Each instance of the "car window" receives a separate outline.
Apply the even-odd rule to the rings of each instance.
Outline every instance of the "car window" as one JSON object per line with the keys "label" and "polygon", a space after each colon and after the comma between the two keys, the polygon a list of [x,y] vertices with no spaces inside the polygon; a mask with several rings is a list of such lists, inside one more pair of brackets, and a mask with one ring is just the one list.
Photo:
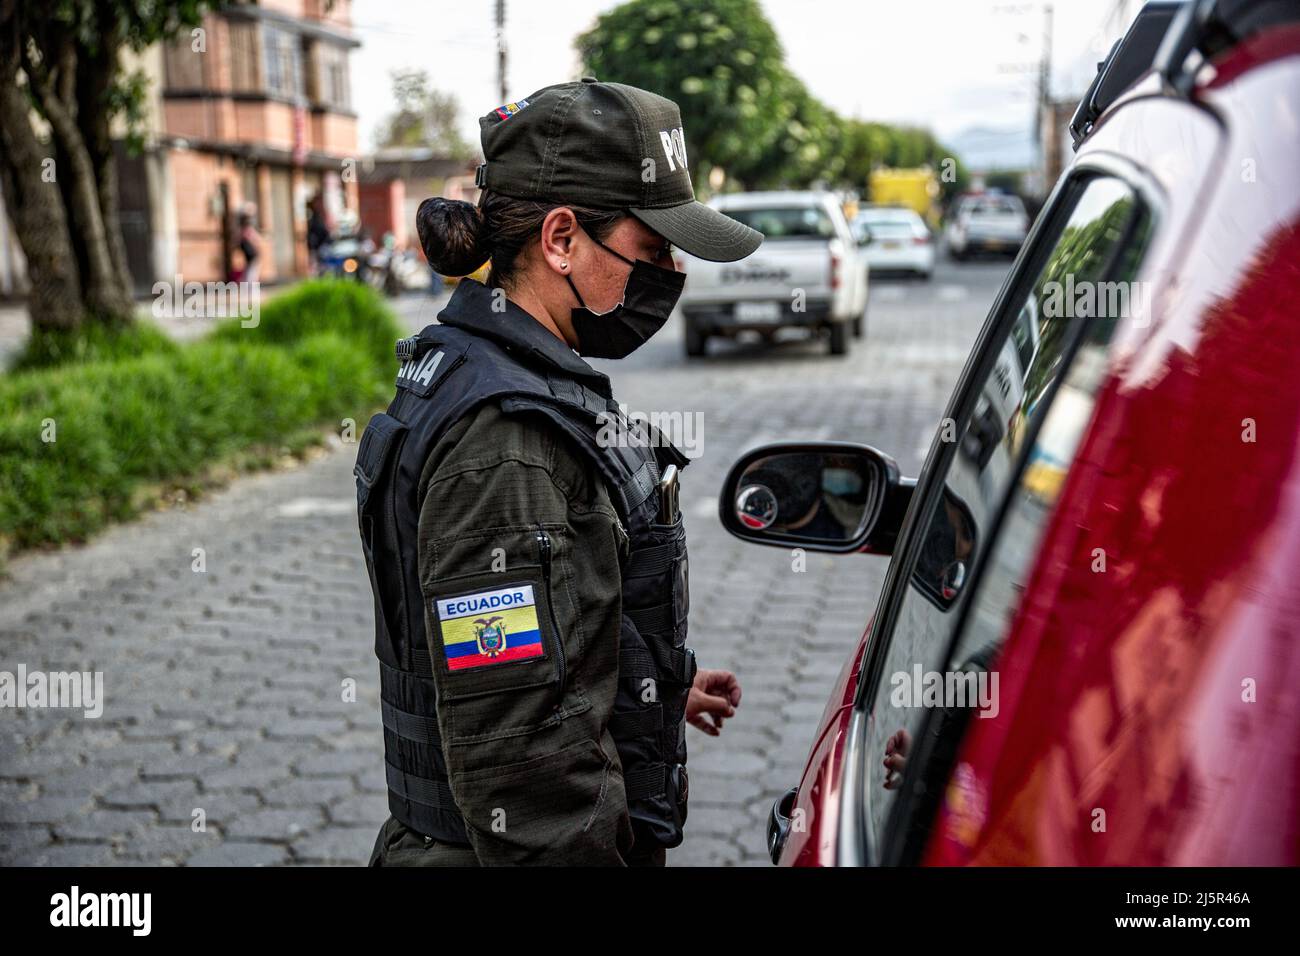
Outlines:
{"label": "car window", "polygon": [[1032,297],[1027,299],[1010,331],[1010,335],[1022,368],[1029,368],[1036,353],[1040,339],[1036,309],[1036,300]]}
{"label": "car window", "polygon": [[969,210],[972,215],[1010,215],[1023,213],[1023,206],[1017,197],[1000,197],[976,200],[971,202]]}
{"label": "car window", "polygon": [[878,238],[909,239],[918,233],[917,226],[905,220],[876,221],[864,220],[860,223],[867,228],[873,237]]}
{"label": "car window", "polygon": [[912,210],[903,208],[872,208],[860,211],[856,219],[870,223],[883,222],[904,222],[909,223],[920,222],[920,216]]}
{"label": "car window", "polygon": [[[948,669],[959,669],[978,656],[994,662],[1026,586],[1032,559],[1093,412],[1106,367],[1107,346],[1118,317],[1100,316],[1087,319],[1078,348],[1051,402],[1026,457],[1021,475],[1007,502],[1006,511],[972,597],[972,608],[951,653]],[[1111,274],[1112,283],[1132,284],[1149,236],[1149,220],[1138,229]],[[1062,255],[1048,271],[1064,275],[1069,269]],[[1091,245],[1085,254],[1094,256],[1101,250]],[[1046,383],[1032,383],[1041,390]],[[1052,280],[1049,276],[1038,288]]]}
{"label": "car window", "polygon": [[833,222],[825,209],[819,206],[801,206],[797,207],[786,207],[722,210],[730,217],[763,233],[766,242],[794,239],[814,238],[829,239],[834,237],[835,233]]}
{"label": "car window", "polygon": [[994,644],[966,647],[962,673],[948,672],[949,655],[972,580],[986,552],[991,527],[1016,480],[1025,436],[1036,417],[1047,412],[1043,399],[1063,369],[1074,326],[1074,311],[1058,308],[1062,286],[1068,273],[1072,289],[1102,281],[1119,251],[1137,207],[1132,191],[1121,181],[1111,177],[1095,177],[1075,187],[1074,200],[1048,255],[1028,259],[1044,263],[1032,280],[1012,286],[1026,291],[1005,304],[1001,316],[1012,315],[1001,336],[985,347],[996,349],[991,368],[974,387],[978,389],[971,413],[961,429],[948,423],[958,445],[944,473],[928,475],[916,493],[929,502],[935,481],[943,485],[927,519],[917,525],[909,544],[895,560],[912,561],[911,573],[897,579],[905,589],[890,633],[877,651],[877,681],[871,699],[864,788],[873,843],[877,848],[903,782],[903,774],[928,710],[943,708],[958,693],[971,692],[978,704],[980,671],[987,671]]}

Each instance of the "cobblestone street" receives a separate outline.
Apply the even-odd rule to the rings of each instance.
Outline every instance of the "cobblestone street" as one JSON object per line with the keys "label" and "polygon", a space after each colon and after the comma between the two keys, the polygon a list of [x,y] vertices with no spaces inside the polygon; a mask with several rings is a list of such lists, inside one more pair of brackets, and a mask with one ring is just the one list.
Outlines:
{"label": "cobblestone street", "polygon": [[[86,720],[78,710],[0,709],[0,864],[360,864],[387,814],[370,593],[356,533],[352,466],[357,446],[335,440],[326,452],[301,466],[246,477],[200,502],[157,512],[108,532],[86,546],[15,559],[0,587],[0,670],[103,671],[105,699],[102,717]],[[701,413],[703,455],[683,472],[682,493],[691,557],[691,640],[702,666],[734,669],[745,691],[742,707],[717,740],[690,729],[691,808],[685,845],[669,854],[669,865],[767,865],[763,829],[773,799],[796,782],[831,685],[871,614],[887,563],[881,557],[809,555],[806,573],[793,573],[789,552],[745,544],[724,533],[717,519],[717,491],[733,459],[752,446],[785,438],[864,441],[896,457],[905,473],[915,476],[959,371],[1007,267],[999,262],[958,266],[940,262],[932,282],[874,277],[865,335],[844,359],[828,357],[823,345],[792,342],[773,349],[714,342],[706,359],[686,360],[678,320],[626,362],[599,363],[632,411]],[[416,329],[434,319],[436,303],[412,296],[397,305],[405,322]],[[357,700],[345,703],[343,687],[355,679]],[[206,823],[200,833],[191,826],[199,809]],[[201,547],[207,570],[192,570]]]}

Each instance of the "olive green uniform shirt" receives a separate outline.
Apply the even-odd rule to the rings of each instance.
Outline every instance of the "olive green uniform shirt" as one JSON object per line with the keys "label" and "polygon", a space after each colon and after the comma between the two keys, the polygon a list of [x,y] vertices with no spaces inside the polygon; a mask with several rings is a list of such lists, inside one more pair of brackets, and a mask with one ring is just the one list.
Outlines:
{"label": "olive green uniform shirt", "polygon": [[375,849],[382,865],[615,865],[664,861],[662,851],[647,858],[632,853],[633,839],[618,755],[607,727],[614,708],[621,623],[621,569],[628,555],[627,535],[592,464],[541,416],[508,415],[487,405],[454,424],[433,450],[422,473],[418,550],[419,571],[430,641],[440,640],[432,599],[500,587],[521,579],[535,580],[539,570],[538,529],[546,529],[552,552],[548,601],[555,623],[538,603],[542,634],[557,627],[565,657],[564,685],[512,686],[511,665],[488,665],[481,676],[447,672],[438,646],[429,647],[439,694],[438,719],[452,794],[465,819],[471,848],[427,841],[390,818]]}

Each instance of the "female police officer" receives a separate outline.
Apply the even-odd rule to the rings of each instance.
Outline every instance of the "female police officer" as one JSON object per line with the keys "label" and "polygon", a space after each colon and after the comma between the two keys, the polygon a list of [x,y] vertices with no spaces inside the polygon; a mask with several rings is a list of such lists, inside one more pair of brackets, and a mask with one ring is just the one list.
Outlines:
{"label": "female police officer", "polygon": [[371,419],[357,461],[359,520],[375,601],[390,818],[379,834],[373,864],[660,864],[682,838],[687,796],[685,721],[714,734],[741,699],[737,679],[727,671],[698,671],[686,641],[687,558],[673,479],[687,460],[658,434],[621,418],[608,381],[582,357],[625,357],[663,326],[685,281],[673,267],[670,242],[699,257],[728,262],[752,253],[762,235],[694,201],[680,116],[675,103],[641,89],[587,79],[544,89],[480,119],[485,163],[478,169],[479,205],[435,199],[422,202],[416,222],[425,253],[437,272],[463,276],[491,258],[489,285],[463,280],[435,325],[398,344],[397,395],[386,413]]}

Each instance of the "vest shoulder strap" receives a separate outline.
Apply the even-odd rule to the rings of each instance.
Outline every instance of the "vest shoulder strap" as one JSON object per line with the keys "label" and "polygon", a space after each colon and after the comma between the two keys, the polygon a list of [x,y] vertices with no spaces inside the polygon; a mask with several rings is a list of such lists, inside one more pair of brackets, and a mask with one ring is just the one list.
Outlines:
{"label": "vest shoulder strap", "polygon": [[397,379],[398,394],[388,413],[411,427],[420,437],[411,451],[418,455],[426,454],[453,423],[483,404],[496,403],[506,414],[540,414],[558,427],[591,460],[611,491],[614,505],[625,522],[654,495],[662,468],[671,463],[684,467],[689,460],[652,430],[642,432],[643,440],[622,440],[631,433],[619,405],[579,381],[552,370],[538,370],[495,342],[454,327],[431,324],[417,335],[398,343],[398,355],[405,358]]}

